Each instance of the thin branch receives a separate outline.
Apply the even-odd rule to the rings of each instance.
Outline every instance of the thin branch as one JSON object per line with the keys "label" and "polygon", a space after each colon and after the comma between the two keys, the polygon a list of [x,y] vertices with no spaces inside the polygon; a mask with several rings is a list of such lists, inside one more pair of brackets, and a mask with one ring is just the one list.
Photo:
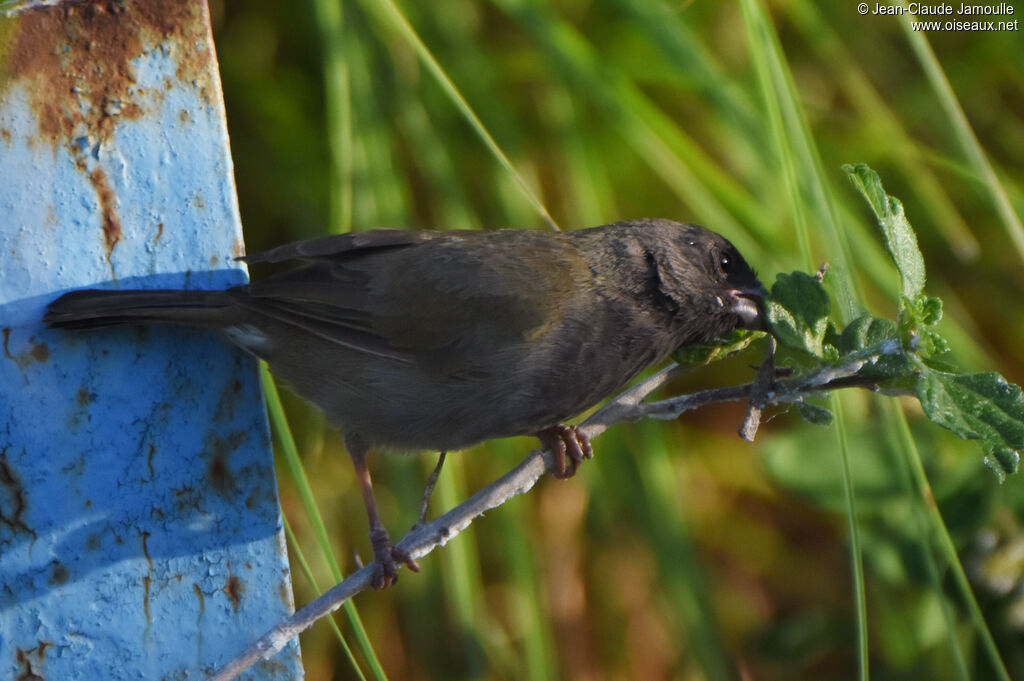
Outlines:
{"label": "thin branch", "polygon": [[766,357],[758,371],[752,390],[744,420],[738,432],[741,438],[749,442],[753,442],[760,424],[762,415],[769,398],[769,392],[776,379],[776,371],[775,358],[777,343],[774,337],[768,336],[769,348]]}
{"label": "thin branch", "polygon": [[[577,429],[592,440],[613,424],[649,418],[672,420],[687,411],[714,403],[748,401],[755,395],[761,411],[766,405],[801,402],[806,394],[824,392],[839,388],[857,387],[878,390],[878,379],[857,374],[862,368],[882,356],[902,351],[897,343],[878,346],[857,354],[844,364],[825,367],[797,377],[779,380],[772,359],[766,360],[754,382],[743,385],[705,390],[650,403],[644,402],[645,398],[683,371],[679,365],[673,365],[655,374],[611,400],[582,423]],[[482,514],[531,489],[540,477],[554,466],[554,455],[548,451],[534,450],[516,467],[457,506],[429,523],[417,525],[395,545],[406,551],[415,559],[422,558],[439,546],[443,546]],[[260,660],[272,657],[290,641],[318,620],[336,610],[348,599],[370,586],[374,565],[360,568],[343,581],[291,616],[281,622],[210,677],[207,681],[229,681]],[[754,424],[750,433],[752,439],[756,428]]]}

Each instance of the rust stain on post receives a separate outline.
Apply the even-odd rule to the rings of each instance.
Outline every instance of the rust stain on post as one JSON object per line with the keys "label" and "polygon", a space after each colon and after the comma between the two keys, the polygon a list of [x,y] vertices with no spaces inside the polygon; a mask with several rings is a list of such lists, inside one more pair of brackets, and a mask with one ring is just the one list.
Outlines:
{"label": "rust stain on post", "polygon": [[148,531],[141,531],[140,534],[143,553],[148,565],[149,572],[152,573],[154,569],[154,564],[148,548],[148,540],[151,535]]}
{"label": "rust stain on post", "polygon": [[40,136],[55,143],[69,143],[86,131],[101,141],[107,140],[118,119],[135,119],[145,114],[136,82],[133,60],[159,45],[164,49],[170,48],[177,63],[176,74],[183,83],[207,87],[207,68],[212,55],[212,41],[206,28],[205,4],[182,0],[93,0],[54,8],[41,8],[21,14],[7,66],[9,84],[23,81],[27,83],[32,105],[38,116]]}
{"label": "rust stain on post", "polygon": [[0,528],[5,528],[12,535],[17,532],[23,532],[35,538],[37,534],[24,523],[23,516],[29,506],[26,491],[13,467],[9,463],[7,459],[7,446],[0,451]]}
{"label": "rust stain on post", "polygon": [[49,347],[45,342],[37,343],[30,339],[30,343],[32,344],[32,348],[29,352],[30,356],[36,361],[40,363],[44,363],[49,360],[50,354]]}
{"label": "rust stain on post", "polygon": [[152,622],[152,616],[150,600],[152,584],[152,576],[146,574],[142,579],[144,589],[143,600],[143,609],[146,622],[146,632],[149,632]]}
{"label": "rust stain on post", "polygon": [[112,268],[111,258],[114,247],[122,238],[121,222],[117,215],[115,208],[115,195],[108,181],[107,176],[102,168],[96,167],[89,174],[89,178],[96,191],[103,217],[103,230],[106,247],[106,259]]}
{"label": "rust stain on post", "polygon": [[278,594],[281,601],[285,608],[290,610],[294,608],[294,599],[287,578],[288,576],[286,571],[283,579],[278,583]]}
{"label": "rust stain on post", "polygon": [[226,498],[239,492],[235,474],[229,462],[231,455],[249,439],[246,431],[239,430],[231,432],[225,439],[211,430],[206,437],[206,445],[200,455],[208,460],[207,477],[210,487]]}
{"label": "rust stain on post", "polygon": [[245,584],[242,579],[235,575],[230,575],[226,581],[222,590],[231,600],[233,609],[238,612],[245,589]]}
{"label": "rust stain on post", "polygon": [[36,647],[28,649],[16,649],[16,661],[19,667],[23,667],[23,671],[16,677],[16,681],[45,681],[45,677],[43,667],[45,662],[47,650],[54,645],[52,641],[38,640]]}
{"label": "rust stain on post", "polygon": [[52,563],[51,574],[49,581],[51,586],[55,586],[65,584],[70,578],[70,573],[67,567],[59,561],[55,561]]}
{"label": "rust stain on post", "polygon": [[15,360],[15,357],[11,353],[9,348],[10,334],[11,330],[10,327],[4,327],[2,331],[3,337],[3,350],[4,354],[7,358],[11,360]]}
{"label": "rust stain on post", "polygon": [[17,353],[12,355],[10,348],[10,327],[4,327],[2,330],[3,341],[2,342],[3,354],[5,358],[12,361],[18,366],[19,370],[24,370],[34,362],[43,363],[47,362],[50,357],[50,353],[49,346],[44,342],[35,342],[35,337],[28,339],[32,349]]}
{"label": "rust stain on post", "polygon": [[205,3],[188,0],[90,0],[53,7],[40,7],[21,14],[14,30],[6,65],[7,78],[0,90],[24,83],[38,123],[39,139],[57,148],[66,147],[75,160],[76,166],[94,186],[102,215],[102,228],[108,264],[115,246],[122,240],[121,223],[116,211],[117,195],[105,171],[97,165],[100,149],[111,141],[117,124],[142,118],[154,100],[163,98],[164,92],[147,92],[138,87],[133,61],[155,49],[165,50],[174,61],[176,76],[185,87],[198,89],[203,101],[211,101],[211,89],[218,85],[209,78],[213,47]]}
{"label": "rust stain on post", "polygon": [[196,595],[198,603],[198,620],[201,621],[202,617],[205,613],[205,598],[203,593],[200,587],[197,583],[193,583],[193,590]]}

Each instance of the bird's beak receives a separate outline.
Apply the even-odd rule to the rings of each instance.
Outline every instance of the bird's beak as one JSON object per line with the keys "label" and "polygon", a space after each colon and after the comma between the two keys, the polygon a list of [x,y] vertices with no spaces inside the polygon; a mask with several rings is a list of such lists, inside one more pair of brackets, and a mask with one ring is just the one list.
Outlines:
{"label": "bird's beak", "polygon": [[741,319],[741,327],[745,329],[767,331],[764,315],[764,300],[768,294],[762,285],[743,289],[732,289],[728,291],[731,303],[731,311]]}

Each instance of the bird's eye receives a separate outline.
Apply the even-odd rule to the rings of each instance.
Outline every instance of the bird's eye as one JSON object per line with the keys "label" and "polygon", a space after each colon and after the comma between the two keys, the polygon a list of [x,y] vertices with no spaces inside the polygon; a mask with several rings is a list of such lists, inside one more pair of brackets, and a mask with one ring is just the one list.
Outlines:
{"label": "bird's eye", "polygon": [[721,274],[725,276],[728,276],[731,270],[732,263],[728,255],[724,254],[721,254],[718,259],[718,267]]}

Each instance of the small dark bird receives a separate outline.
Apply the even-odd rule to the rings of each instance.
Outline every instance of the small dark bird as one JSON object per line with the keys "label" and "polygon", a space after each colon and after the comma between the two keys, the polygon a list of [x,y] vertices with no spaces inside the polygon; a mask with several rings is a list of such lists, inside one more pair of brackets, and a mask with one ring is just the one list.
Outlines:
{"label": "small dark bird", "polygon": [[51,304],[43,321],[56,328],[75,329],[121,324],[171,323],[219,328],[233,343],[267,361],[275,375],[322,409],[341,428],[362,487],[376,563],[374,585],[381,589],[396,580],[399,561],[417,570],[410,556],[394,548],[378,515],[365,456],[374,446],[407,451],[463,449],[492,438],[534,434],[556,452],[556,476],[569,477],[592,450],[587,440],[562,422],[599,402],[648,367],[682,346],[711,340],[739,328],[763,328],[761,303],[767,291],[730,241],[699,226],[646,218],[565,233],[511,230],[450,232],[378,230],[300,241],[243,259],[250,264],[301,261],[296,267],[258,282],[220,291],[144,290],[85,290],[68,293]]}

